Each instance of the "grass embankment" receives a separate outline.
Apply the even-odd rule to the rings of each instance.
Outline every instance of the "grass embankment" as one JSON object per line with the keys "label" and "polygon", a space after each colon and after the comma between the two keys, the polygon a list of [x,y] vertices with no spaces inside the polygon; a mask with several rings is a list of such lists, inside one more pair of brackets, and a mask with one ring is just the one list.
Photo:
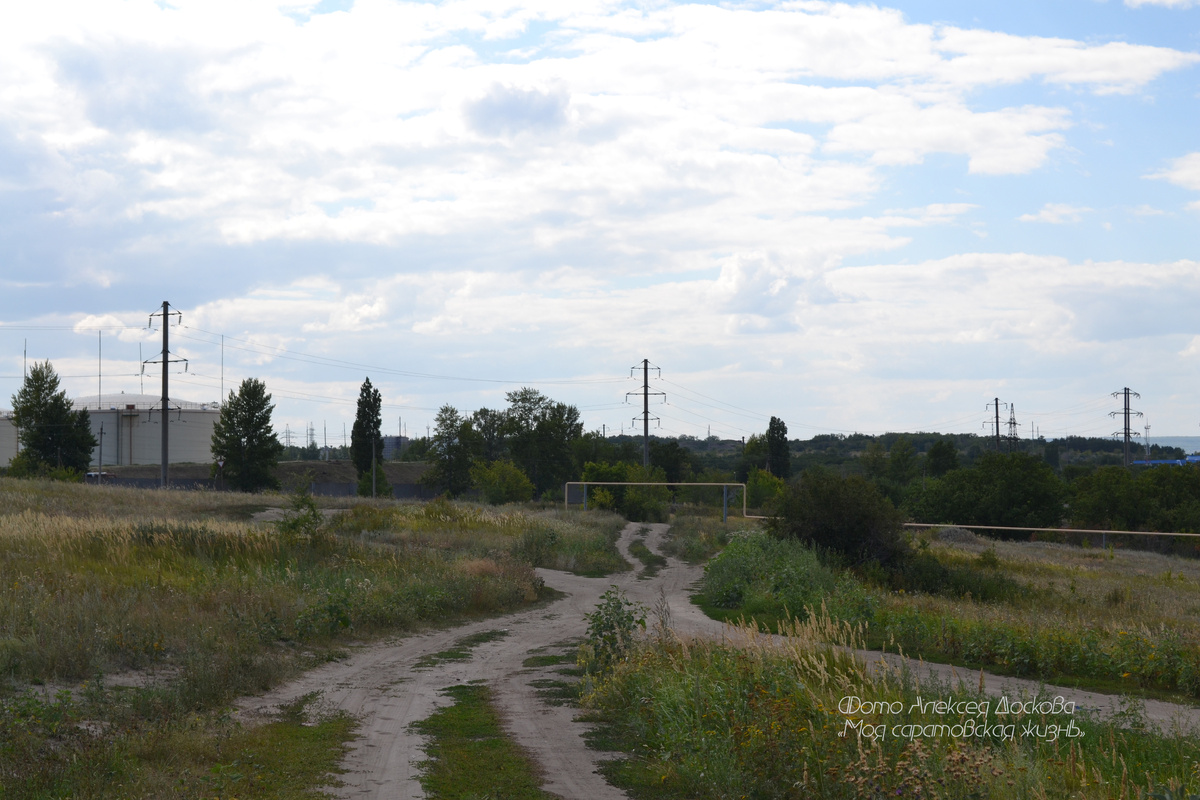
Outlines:
{"label": "grass embankment", "polygon": [[913,657],[1113,692],[1131,692],[1171,699],[1200,698],[1200,562],[1143,552],[1090,550],[1046,543],[987,542],[963,531],[951,541],[932,539],[919,548],[913,566],[893,580],[936,589],[936,593],[882,588],[874,571],[859,573],[831,568],[800,544],[756,536],[735,541],[710,564],[698,601],[710,615],[720,618],[753,617],[771,629],[780,621],[824,602],[835,619],[867,624],[867,646],[898,648]]}
{"label": "grass embankment", "polygon": [[[259,692],[314,664],[340,656],[346,640],[513,609],[537,599],[541,585],[529,561],[598,565],[616,560],[611,519],[592,527],[579,516],[493,511],[443,503],[424,506],[365,503],[327,524],[310,504],[302,504],[286,525],[253,525],[229,519],[247,515],[246,502],[263,503],[263,498],[0,480],[0,683],[0,781],[4,797],[273,797],[270,774],[307,775],[310,786],[318,782],[306,741],[337,759],[353,725],[347,720],[330,717],[309,730],[293,721],[245,732],[230,724],[229,703],[238,695]],[[214,791],[214,781],[229,783],[237,773],[236,788]]]}
{"label": "grass embankment", "polygon": [[[669,635],[643,643],[593,683],[581,702],[601,726],[594,736],[594,746],[628,753],[625,760],[604,763],[606,777],[638,798],[992,798],[1146,798],[1149,787],[1170,788],[1176,798],[1196,789],[1200,747],[1193,737],[1156,735],[1143,730],[1135,707],[1124,719],[1101,724],[1076,711],[1006,715],[995,700],[958,688],[916,684],[905,673],[879,673],[824,643],[853,647],[863,645],[859,631],[824,618],[789,626],[782,646],[743,628],[747,643],[734,646],[709,642],[685,642]],[[949,712],[918,704],[918,698],[960,703]]]}

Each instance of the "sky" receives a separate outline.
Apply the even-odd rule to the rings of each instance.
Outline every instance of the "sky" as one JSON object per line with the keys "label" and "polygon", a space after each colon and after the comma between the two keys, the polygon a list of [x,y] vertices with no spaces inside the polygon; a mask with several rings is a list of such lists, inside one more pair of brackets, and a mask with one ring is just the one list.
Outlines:
{"label": "sky", "polygon": [[0,406],[19,389],[24,363],[50,359],[71,396],[158,388],[163,324],[149,315],[171,303],[172,396],[215,402],[248,377],[264,380],[276,403],[275,426],[339,444],[365,377],[383,393],[384,432],[423,435],[441,406],[504,408],[505,393],[527,385],[579,407],[588,429],[630,432],[640,411],[641,361],[650,361],[654,434],[737,438],[763,432],[776,415],[796,439],[829,432],[938,431],[988,434],[995,399],[1025,434],[1107,436],[1121,429],[1119,390],[1134,389],[1135,433],[1200,435],[1200,0],[1011,0],[1005,3],[648,2],[308,0],[46,0],[11,7],[0,30]]}

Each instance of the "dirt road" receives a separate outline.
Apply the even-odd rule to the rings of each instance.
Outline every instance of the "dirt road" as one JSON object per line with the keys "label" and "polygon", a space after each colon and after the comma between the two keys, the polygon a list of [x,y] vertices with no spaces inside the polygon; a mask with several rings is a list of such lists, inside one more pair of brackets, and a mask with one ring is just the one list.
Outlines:
{"label": "dirt road", "polygon": [[[532,652],[579,638],[587,630],[584,614],[593,610],[602,593],[615,583],[631,598],[653,608],[661,596],[666,597],[674,630],[682,636],[724,637],[731,634],[726,625],[709,619],[689,601],[689,587],[702,575],[702,569],[671,559],[655,578],[640,580],[637,570],[596,580],[548,570],[538,570],[548,585],[568,595],[547,607],[359,648],[347,660],[328,664],[264,696],[244,699],[239,706],[244,716],[271,714],[278,706],[314,691],[322,694],[324,707],[344,710],[362,719],[359,736],[345,762],[344,786],[333,792],[338,798],[423,798],[418,780],[422,738],[408,730],[411,723],[425,718],[449,701],[438,693],[445,687],[483,679],[493,688],[499,708],[514,739],[531,753],[543,770],[546,790],[567,799],[606,800],[627,797],[609,785],[594,770],[603,755],[587,748],[582,737],[587,725],[575,722],[573,709],[548,705],[539,700],[533,681],[555,677],[555,667],[527,668],[522,665]],[[1039,690],[1075,700],[1080,706],[1110,713],[1121,710],[1119,698],[1039,684],[1035,682],[986,674],[982,677],[988,693],[1013,697]],[[441,663],[430,668],[417,668],[422,658],[446,650],[467,634],[508,629],[509,635],[475,647],[471,660]],[[1200,730],[1200,711],[1157,701],[1145,702],[1146,716],[1164,729],[1177,725]],[[980,673],[964,673],[951,667],[906,661],[910,668],[952,684],[960,679],[969,686],[978,686]],[[638,530],[648,526],[647,546],[654,551],[668,526],[630,523],[617,545],[630,564],[638,563],[627,550]],[[871,663],[881,660],[879,652],[860,652]],[[896,656],[886,656],[891,664],[901,663]]]}

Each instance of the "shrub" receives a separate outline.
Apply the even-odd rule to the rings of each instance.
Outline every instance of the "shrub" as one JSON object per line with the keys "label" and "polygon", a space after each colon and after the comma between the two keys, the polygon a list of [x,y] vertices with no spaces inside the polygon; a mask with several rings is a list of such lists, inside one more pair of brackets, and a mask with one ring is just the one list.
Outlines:
{"label": "shrub", "polygon": [[909,550],[902,533],[902,517],[889,500],[881,495],[876,487],[861,476],[842,477],[823,469],[814,468],[805,471],[798,481],[788,486],[778,501],[776,514],[768,521],[768,530],[777,537],[798,539],[824,551],[836,554],[851,565],[874,561],[887,566],[904,557]]}
{"label": "shrub", "polygon": [[590,673],[606,671],[626,655],[634,643],[636,631],[639,627],[644,630],[646,626],[647,607],[631,600],[614,584],[601,598],[594,611],[584,615],[588,622],[587,637],[580,650],[579,663]]}
{"label": "shrub", "polygon": [[747,480],[747,503],[749,507],[761,509],[774,502],[783,492],[786,486],[785,481],[764,470],[752,468]]}
{"label": "shrub", "polygon": [[471,467],[470,475],[473,483],[482,493],[486,501],[493,505],[515,502],[529,501],[533,497],[534,485],[520,468],[510,461],[499,460],[487,465],[477,464]]}

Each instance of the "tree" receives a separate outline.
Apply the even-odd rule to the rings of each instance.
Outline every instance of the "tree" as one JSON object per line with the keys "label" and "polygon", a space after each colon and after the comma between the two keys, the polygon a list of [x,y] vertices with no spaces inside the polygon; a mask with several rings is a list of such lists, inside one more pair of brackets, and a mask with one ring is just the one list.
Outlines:
{"label": "tree", "polygon": [[472,485],[471,469],[478,447],[478,438],[473,429],[470,419],[463,418],[454,406],[442,405],[435,419],[435,428],[429,443],[427,459],[432,466],[422,477],[422,484],[444,492],[453,497],[470,489]]}
{"label": "tree", "polygon": [[583,435],[583,428],[578,409],[574,406],[554,401],[534,389],[527,387],[505,394],[510,406],[507,412],[507,428],[509,447],[513,461],[532,480],[539,495],[551,490],[560,490],[563,483],[571,478],[575,471],[572,443]]}
{"label": "tree", "polygon": [[[911,514],[920,522],[1023,527],[1058,527],[1062,522],[1066,489],[1050,467],[1040,459],[1023,453],[1000,454],[992,452],[983,454],[973,467],[951,471],[941,478],[930,481],[925,490],[913,498],[910,507]],[[1000,538],[1012,538],[1000,533]]]}
{"label": "tree", "polygon": [[959,467],[958,452],[953,440],[948,437],[937,440],[930,448],[927,455],[927,461],[930,477],[939,477]]}
{"label": "tree", "polygon": [[791,475],[790,451],[787,436],[787,427],[785,423],[773,415],[770,419],[766,435],[767,457],[767,467],[769,472],[776,477],[786,479]]}
{"label": "tree", "polygon": [[895,564],[907,555],[908,549],[902,534],[902,515],[873,483],[858,475],[842,477],[823,468],[806,469],[799,480],[788,485],[777,503],[777,513],[768,522],[768,529],[777,537],[798,539],[816,547],[839,554],[854,565],[876,560],[885,565]]}
{"label": "tree", "polygon": [[232,390],[213,429],[211,450],[214,458],[224,460],[223,477],[234,488],[247,492],[268,488],[277,488],[279,484],[273,473],[283,449],[272,428],[271,417],[274,407],[262,381],[250,377],[242,382],[236,393]]}
{"label": "tree", "polygon": [[355,420],[353,424],[351,438],[351,458],[359,478],[371,470],[373,461],[379,458],[382,451],[381,421],[381,395],[372,385],[368,377],[361,386],[358,400]]}
{"label": "tree", "polygon": [[46,361],[40,364],[34,364],[17,394],[12,397],[13,421],[22,450],[13,465],[15,473],[39,474],[58,469],[84,473],[90,464],[92,451],[97,442],[91,432],[89,415],[85,410],[74,412],[65,391],[61,391],[59,379],[50,362]]}
{"label": "tree", "polygon": [[888,454],[887,465],[887,477],[899,487],[907,485],[915,476],[917,470],[916,453],[915,449],[908,437],[901,435],[894,440]]}

